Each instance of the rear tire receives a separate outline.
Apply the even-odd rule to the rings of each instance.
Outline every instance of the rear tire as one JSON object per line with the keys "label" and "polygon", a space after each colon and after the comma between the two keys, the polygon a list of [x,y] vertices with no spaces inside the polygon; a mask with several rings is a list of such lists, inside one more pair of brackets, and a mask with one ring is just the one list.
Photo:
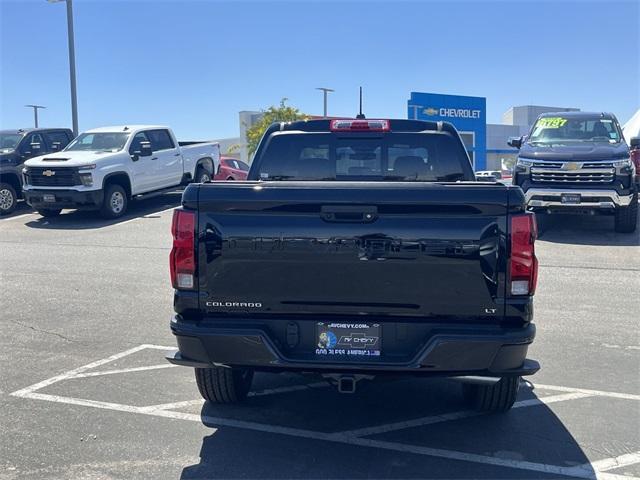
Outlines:
{"label": "rear tire", "polygon": [[48,218],[58,217],[61,212],[61,209],[40,209],[36,211],[43,217]]}
{"label": "rear tire", "polygon": [[102,206],[100,210],[101,216],[106,219],[115,219],[121,217],[127,211],[128,201],[126,191],[120,184],[111,184],[106,187]]}
{"label": "rear tire", "polygon": [[17,202],[17,197],[16,192],[13,186],[8,183],[1,182],[0,185],[0,215],[4,215],[12,213],[15,210]]}
{"label": "rear tire", "polygon": [[210,173],[205,169],[201,167],[199,167],[196,173],[195,182],[196,183],[205,183],[210,182],[212,178]]}
{"label": "rear tire", "polygon": [[638,206],[638,194],[636,193],[632,198],[629,206],[616,208],[615,213],[615,231],[619,233],[631,233],[635,231],[637,226]]}
{"label": "rear tire", "polygon": [[213,367],[211,368],[195,368],[195,372],[196,382],[200,393],[203,398],[211,403],[224,404],[228,404],[237,403],[245,399],[250,389],[253,378],[253,371],[239,368]]}
{"label": "rear tire", "polygon": [[491,413],[499,413],[509,411],[515,402],[518,393],[520,381],[520,377],[502,377],[500,381],[492,385],[470,384],[463,384],[463,392],[466,400],[475,410]]}

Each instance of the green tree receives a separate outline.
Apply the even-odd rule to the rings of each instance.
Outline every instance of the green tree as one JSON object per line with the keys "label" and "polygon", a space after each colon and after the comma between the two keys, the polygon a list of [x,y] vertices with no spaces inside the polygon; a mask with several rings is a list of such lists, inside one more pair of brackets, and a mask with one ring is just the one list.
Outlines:
{"label": "green tree", "polygon": [[279,106],[272,106],[265,110],[262,110],[263,115],[260,120],[250,127],[246,132],[246,141],[249,155],[251,156],[256,150],[259,142],[267,128],[274,122],[285,122],[308,119],[308,115],[300,112],[297,108],[287,105],[287,98],[283,98],[280,102]]}

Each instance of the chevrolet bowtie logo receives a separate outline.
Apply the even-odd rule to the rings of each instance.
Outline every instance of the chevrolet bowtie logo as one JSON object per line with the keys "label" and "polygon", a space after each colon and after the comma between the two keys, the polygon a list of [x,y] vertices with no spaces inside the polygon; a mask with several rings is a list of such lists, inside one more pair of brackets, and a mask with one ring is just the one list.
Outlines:
{"label": "chevrolet bowtie logo", "polygon": [[423,111],[426,115],[433,116],[438,115],[439,111],[439,110],[432,107],[430,107],[423,110]]}
{"label": "chevrolet bowtie logo", "polygon": [[56,174],[55,171],[51,170],[46,170],[42,172],[42,175],[49,177],[54,176]]}
{"label": "chevrolet bowtie logo", "polygon": [[566,162],[568,163],[563,163],[562,169],[565,170],[577,170],[582,168],[582,164],[581,163],[571,162]]}

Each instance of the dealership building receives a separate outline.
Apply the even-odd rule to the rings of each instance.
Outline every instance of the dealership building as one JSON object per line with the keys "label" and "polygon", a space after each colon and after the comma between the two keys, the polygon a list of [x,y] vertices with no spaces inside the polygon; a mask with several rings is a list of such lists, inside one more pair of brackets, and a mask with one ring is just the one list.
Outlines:
{"label": "dealership building", "polygon": [[[452,123],[459,131],[476,171],[485,170],[498,170],[510,168],[516,160],[517,150],[507,146],[508,137],[526,135],[539,114],[548,112],[579,111],[576,108],[540,106],[529,105],[512,107],[502,115],[502,124],[488,124],[486,120],[486,98],[421,92],[411,92],[407,105],[407,118],[434,121],[446,121]],[[219,139],[221,150],[244,161],[250,164],[250,160],[246,145],[246,131],[261,118],[262,113],[258,111],[240,111],[239,116],[240,137]]]}
{"label": "dealership building", "polygon": [[487,124],[486,119],[486,98],[418,92],[411,92],[408,102],[408,118],[413,119],[450,122],[457,128],[468,151],[475,170],[500,170],[513,164],[517,155],[517,150],[507,146],[508,137],[526,135],[539,114],[549,112],[572,111],[580,110],[575,108],[538,106],[529,105],[512,107],[502,115],[502,124]]}

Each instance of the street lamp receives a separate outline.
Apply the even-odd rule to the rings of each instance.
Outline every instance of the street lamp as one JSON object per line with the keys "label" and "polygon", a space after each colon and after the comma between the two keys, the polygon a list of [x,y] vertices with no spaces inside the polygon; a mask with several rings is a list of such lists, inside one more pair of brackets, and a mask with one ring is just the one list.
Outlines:
{"label": "street lamp", "polygon": [[70,67],[71,106],[72,108],[72,127],[74,136],[78,136],[78,124],[77,101],[76,83],[75,54],[74,41],[73,18],[72,0],[46,0],[51,3],[57,3],[61,1],[66,1],[67,16],[68,38],[69,63]]}
{"label": "street lamp", "polygon": [[33,108],[34,114],[34,118],[35,128],[38,128],[39,124],[38,123],[38,109],[46,109],[46,107],[41,105],[30,104],[24,106],[27,107]]}
{"label": "street lamp", "polygon": [[334,92],[335,90],[329,88],[323,87],[317,87],[316,90],[318,90],[323,91],[324,103],[324,117],[327,117],[327,101],[328,93],[330,92]]}

